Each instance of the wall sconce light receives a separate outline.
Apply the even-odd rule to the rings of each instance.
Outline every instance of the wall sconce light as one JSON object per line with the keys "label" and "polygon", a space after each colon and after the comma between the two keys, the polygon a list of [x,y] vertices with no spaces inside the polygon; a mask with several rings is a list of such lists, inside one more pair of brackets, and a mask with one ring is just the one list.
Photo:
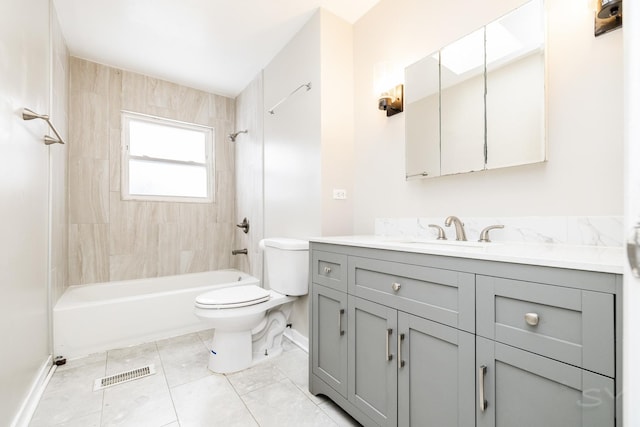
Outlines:
{"label": "wall sconce light", "polygon": [[622,26],[622,0],[597,0],[597,5],[594,28],[594,35],[598,36],[610,31],[614,30]]}
{"label": "wall sconce light", "polygon": [[389,117],[401,112],[403,112],[403,85],[401,84],[396,86],[392,89],[381,94],[378,100],[378,109],[386,111],[386,116]]}

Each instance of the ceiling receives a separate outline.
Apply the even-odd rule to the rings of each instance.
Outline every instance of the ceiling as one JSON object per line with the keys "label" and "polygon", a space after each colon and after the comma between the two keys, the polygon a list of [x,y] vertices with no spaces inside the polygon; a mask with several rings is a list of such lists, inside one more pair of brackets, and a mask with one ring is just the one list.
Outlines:
{"label": "ceiling", "polygon": [[163,79],[210,92],[234,97],[239,94],[286,44],[307,21],[318,7],[323,7],[351,23],[356,21],[380,0],[91,0],[53,0],[64,35],[71,55],[107,65]]}

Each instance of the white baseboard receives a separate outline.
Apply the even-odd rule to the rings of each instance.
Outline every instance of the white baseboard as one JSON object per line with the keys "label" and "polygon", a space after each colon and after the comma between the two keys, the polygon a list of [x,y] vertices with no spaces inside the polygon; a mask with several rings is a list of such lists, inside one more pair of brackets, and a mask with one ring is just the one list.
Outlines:
{"label": "white baseboard", "polygon": [[50,354],[46,361],[41,366],[36,377],[33,382],[26,397],[14,419],[10,425],[12,427],[27,427],[29,424],[33,416],[47,385],[57,366],[52,364],[52,357]]}
{"label": "white baseboard", "polygon": [[308,338],[295,329],[287,328],[284,332],[284,336],[294,343],[304,351],[308,353],[309,344],[308,342]]}

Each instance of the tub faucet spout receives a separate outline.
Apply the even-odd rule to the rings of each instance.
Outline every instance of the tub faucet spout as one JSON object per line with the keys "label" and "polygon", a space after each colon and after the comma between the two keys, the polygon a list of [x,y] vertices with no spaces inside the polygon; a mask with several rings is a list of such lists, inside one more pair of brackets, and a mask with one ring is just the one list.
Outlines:
{"label": "tub faucet spout", "polygon": [[245,248],[243,249],[238,249],[232,250],[232,255],[245,254],[245,255],[248,254],[248,250]]}
{"label": "tub faucet spout", "polygon": [[456,232],[456,241],[467,241],[466,234],[464,229],[464,225],[458,217],[454,216],[450,216],[445,219],[445,226],[450,227],[453,222]]}

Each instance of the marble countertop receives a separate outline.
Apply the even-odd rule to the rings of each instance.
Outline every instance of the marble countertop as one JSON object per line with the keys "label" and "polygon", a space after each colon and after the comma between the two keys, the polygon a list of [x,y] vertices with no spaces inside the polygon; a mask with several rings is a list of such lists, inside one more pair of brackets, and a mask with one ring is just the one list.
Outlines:
{"label": "marble countertop", "polygon": [[492,242],[488,243],[444,241],[364,235],[360,236],[319,237],[308,239],[313,242],[361,247],[466,258],[534,265],[600,272],[622,274],[624,258],[622,247],[587,246],[555,244]]}

